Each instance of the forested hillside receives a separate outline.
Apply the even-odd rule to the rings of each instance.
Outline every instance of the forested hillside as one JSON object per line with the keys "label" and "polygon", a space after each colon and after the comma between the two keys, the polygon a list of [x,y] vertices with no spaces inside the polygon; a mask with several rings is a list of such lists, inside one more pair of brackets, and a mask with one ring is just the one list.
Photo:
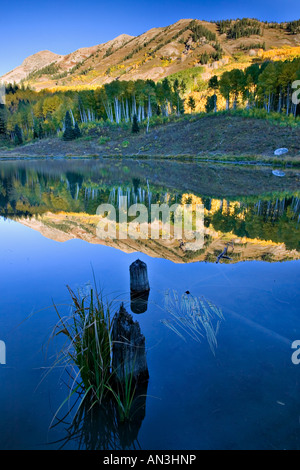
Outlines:
{"label": "forested hillside", "polygon": [[[86,126],[98,121],[107,121],[113,125],[131,125],[135,114],[139,123],[145,122],[148,128],[159,119],[167,119],[172,115],[194,112],[199,103],[192,97],[194,92],[188,93],[190,85],[190,74],[176,74],[156,83],[150,80],[144,81],[115,81],[92,90],[82,90],[54,91],[44,90],[39,93],[24,86],[12,85],[7,86],[6,105],[0,111],[0,133],[2,139],[19,144],[29,140],[58,135],[65,131],[65,116],[68,111],[72,125]],[[225,72],[219,76],[215,75],[206,83],[202,81],[197,85],[197,92],[205,102],[205,111],[209,112],[240,107],[248,109],[261,109],[268,113],[276,112],[291,119],[296,118],[300,108],[292,100],[294,90],[292,85],[295,80],[300,79],[300,58],[289,61],[264,62],[260,64],[253,64],[245,69],[234,69]]]}
{"label": "forested hillside", "polygon": [[[275,112],[287,123],[297,125],[300,110],[294,97],[298,97],[297,90],[293,86],[300,77],[299,21],[285,24],[259,22],[255,20],[244,19],[206,23],[196,20],[182,20],[166,28],[154,29],[137,38],[123,35],[100,48],[82,49],[68,56],[58,56],[53,63],[51,53],[46,54],[51,62],[31,71],[20,83],[6,84],[6,106],[0,107],[0,144],[5,146],[16,145],[46,137],[57,136],[71,140],[82,136],[82,132],[99,122],[130,128],[134,120],[137,133],[139,125],[145,126],[148,132],[155,123],[167,122],[171,116],[181,116],[186,113],[203,112],[207,113],[239,108],[256,111],[261,110],[268,116]],[[158,62],[162,71],[154,79],[146,78],[151,76]],[[139,71],[145,67],[151,73],[140,78]],[[84,86],[76,79],[83,76],[88,78]],[[103,73],[100,69],[100,63],[110,67]],[[44,88],[45,76],[52,88]],[[134,62],[136,66],[124,66]],[[26,61],[27,71],[31,67]],[[92,75],[96,78],[90,82]]]}

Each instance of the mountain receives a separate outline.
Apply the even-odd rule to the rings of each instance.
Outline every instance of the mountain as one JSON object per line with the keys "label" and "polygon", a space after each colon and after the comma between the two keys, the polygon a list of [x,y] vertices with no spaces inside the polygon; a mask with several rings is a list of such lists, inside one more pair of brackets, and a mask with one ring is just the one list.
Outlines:
{"label": "mountain", "polygon": [[4,75],[1,80],[8,83],[19,83],[27,77],[31,73],[59,60],[63,57],[50,51],[46,50],[37,53],[26,58],[21,65]]}
{"label": "mountain", "polygon": [[123,80],[151,79],[158,80],[174,73],[198,66],[205,66],[209,71],[224,66],[230,62],[238,64],[243,60],[249,61],[262,58],[269,52],[267,57],[279,54],[286,55],[289,49],[297,49],[300,45],[300,35],[298,28],[292,33],[288,23],[266,23],[251,19],[235,20],[229,20],[218,22],[210,22],[187,19],[182,19],[174,24],[164,27],[154,28],[136,37],[124,34],[106,43],[90,47],[83,48],[64,56],[47,51],[43,51],[29,57],[17,68],[1,77],[4,82],[25,82],[38,90],[45,88],[63,86],[95,86],[110,82],[116,79]]}

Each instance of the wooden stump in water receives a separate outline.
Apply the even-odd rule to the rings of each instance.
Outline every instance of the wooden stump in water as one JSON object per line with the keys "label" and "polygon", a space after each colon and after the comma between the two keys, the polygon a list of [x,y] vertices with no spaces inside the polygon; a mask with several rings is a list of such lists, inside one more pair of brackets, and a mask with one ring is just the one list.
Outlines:
{"label": "wooden stump in water", "polygon": [[150,291],[150,287],[148,277],[147,267],[146,263],[145,263],[138,259],[133,263],[131,264],[130,269],[130,288],[131,292],[135,293],[139,293],[146,292]]}
{"label": "wooden stump in water", "polygon": [[113,350],[113,368],[116,372],[116,378],[123,383],[132,375],[134,382],[140,382],[146,380],[148,380],[149,376],[148,368],[146,359],[145,338],[141,332],[139,322],[134,322],[132,317],[126,310],[122,304],[119,311],[114,320],[112,332]]}

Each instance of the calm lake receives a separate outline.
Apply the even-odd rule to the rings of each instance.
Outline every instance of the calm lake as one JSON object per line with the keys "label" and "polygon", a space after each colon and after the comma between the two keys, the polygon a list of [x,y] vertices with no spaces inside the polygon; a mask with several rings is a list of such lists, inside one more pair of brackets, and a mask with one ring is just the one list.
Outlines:
{"label": "calm lake", "polygon": [[[238,168],[178,162],[138,160],[57,160],[0,162],[0,260],[1,268],[0,339],[6,345],[6,364],[0,364],[0,449],[133,449],[167,450],[218,449],[300,449],[300,366],[292,362],[292,343],[300,338],[299,306],[300,302],[300,192],[299,175],[292,173],[283,178],[271,177],[271,169]],[[93,283],[93,270],[98,284],[107,296],[114,300],[117,310],[121,302],[139,323],[146,339],[147,359],[150,377],[141,411],[133,422],[118,426],[109,411],[85,415],[73,422],[75,396],[60,409],[69,394],[68,378],[62,368],[51,369],[63,338],[48,342],[58,318],[52,303],[63,313],[69,311],[70,298],[66,286],[82,289]],[[205,221],[204,247],[196,252],[186,251],[178,240],[130,240],[100,241],[96,234],[97,208],[102,203],[118,204],[119,196],[126,196],[130,203],[204,203]],[[205,334],[200,343],[187,335],[180,336],[166,326],[170,315],[165,308],[166,292],[185,294],[206,299],[221,309],[224,318],[218,326],[217,345],[213,351]],[[129,266],[138,258],[147,264],[151,290],[145,313],[137,314],[130,300]],[[215,262],[227,245],[229,257]]]}

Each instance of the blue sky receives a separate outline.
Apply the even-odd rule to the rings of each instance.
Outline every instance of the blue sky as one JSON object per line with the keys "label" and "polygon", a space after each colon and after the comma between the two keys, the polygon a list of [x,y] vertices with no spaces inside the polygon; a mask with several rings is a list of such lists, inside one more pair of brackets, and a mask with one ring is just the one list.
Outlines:
{"label": "blue sky", "polygon": [[254,0],[250,2],[231,0],[153,0],[149,1],[125,0],[104,1],[100,0],[59,0],[36,0],[20,1],[16,0],[12,3],[6,2],[0,6],[0,29],[1,33],[0,54],[0,76],[20,64],[27,56],[42,50],[50,50],[59,54],[65,54],[82,47],[103,43],[123,33],[138,35],[154,27],[163,26],[173,23],[182,18],[195,18],[209,20],[243,17],[254,17],[264,20],[282,21],[300,19],[300,0]]}

